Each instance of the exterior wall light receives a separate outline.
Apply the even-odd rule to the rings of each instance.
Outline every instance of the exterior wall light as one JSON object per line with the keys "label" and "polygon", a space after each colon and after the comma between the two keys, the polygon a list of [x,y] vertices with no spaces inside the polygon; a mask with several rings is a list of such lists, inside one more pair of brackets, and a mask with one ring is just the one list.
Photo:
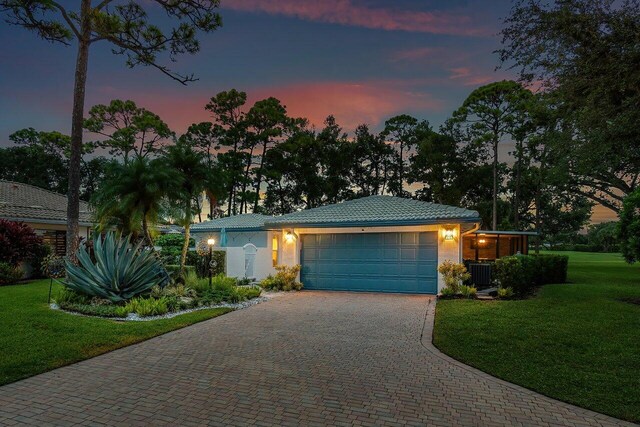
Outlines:
{"label": "exterior wall light", "polygon": [[292,232],[288,231],[285,234],[285,241],[288,243],[290,243],[294,241],[294,234]]}
{"label": "exterior wall light", "polygon": [[448,228],[443,228],[442,234],[443,240],[448,241],[454,241],[456,236],[456,229],[453,227],[446,227]]}

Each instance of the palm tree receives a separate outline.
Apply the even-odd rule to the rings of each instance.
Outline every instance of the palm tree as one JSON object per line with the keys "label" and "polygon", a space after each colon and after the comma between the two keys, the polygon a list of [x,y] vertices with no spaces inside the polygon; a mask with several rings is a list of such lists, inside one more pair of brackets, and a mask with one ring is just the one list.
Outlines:
{"label": "palm tree", "polygon": [[116,227],[124,234],[139,235],[141,231],[147,244],[153,247],[153,238],[150,230],[158,221],[162,208],[162,202],[178,179],[176,172],[165,167],[160,160],[150,160],[142,158],[130,162],[126,165],[115,163],[110,167],[105,180],[92,199],[97,221],[101,230]]}
{"label": "palm tree", "polygon": [[169,196],[170,200],[178,204],[180,215],[179,221],[184,226],[185,236],[180,265],[180,274],[184,275],[184,270],[190,237],[190,227],[196,207],[195,206],[198,196],[207,188],[210,181],[210,170],[207,165],[205,156],[202,152],[196,151],[186,138],[180,138],[175,145],[168,147],[164,161],[166,168],[175,171],[177,175],[176,186],[172,190]]}

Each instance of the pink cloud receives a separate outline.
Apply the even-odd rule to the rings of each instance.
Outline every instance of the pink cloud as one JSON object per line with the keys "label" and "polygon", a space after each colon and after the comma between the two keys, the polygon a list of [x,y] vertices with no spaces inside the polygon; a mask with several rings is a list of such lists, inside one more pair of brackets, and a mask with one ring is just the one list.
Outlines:
{"label": "pink cloud", "polygon": [[404,82],[388,81],[373,81],[364,83],[342,82],[326,82],[293,84],[284,86],[263,88],[249,95],[254,100],[270,96],[274,96],[282,101],[291,116],[299,116],[308,118],[311,124],[320,127],[328,115],[333,114],[337,121],[346,131],[351,132],[360,124],[365,123],[375,127],[381,124],[387,119],[394,115],[419,110],[429,111],[440,110],[442,106],[442,102],[426,93],[412,91]]}
{"label": "pink cloud", "polygon": [[[244,89],[248,93],[247,109],[257,101],[272,96],[280,100],[287,108],[288,114],[293,117],[304,117],[317,127],[321,127],[327,115],[333,114],[340,125],[348,132],[352,132],[359,124],[366,123],[376,128],[392,115],[417,111],[435,111],[443,109],[443,103],[427,93],[414,91],[410,82],[387,80],[381,81],[353,82],[334,81],[330,82],[308,82]],[[180,91],[146,92],[134,93],[107,88],[100,88],[101,95],[93,103],[105,103],[112,99],[131,99],[139,106],[149,109],[160,116],[177,133],[183,133],[191,123],[211,120],[210,114],[203,109],[210,97],[219,90],[214,90],[196,93]]]}
{"label": "pink cloud", "polygon": [[467,67],[458,67],[449,69],[450,73],[449,79],[453,80],[457,80],[461,82],[464,86],[477,86],[486,84],[496,80],[499,76],[495,73],[491,74],[483,74],[475,72]]}
{"label": "pink cloud", "polygon": [[437,11],[431,12],[408,10],[402,10],[395,8],[371,8],[357,4],[350,0],[232,0],[224,4],[224,7],[234,10],[246,12],[261,12],[273,15],[281,15],[294,17],[305,20],[391,31],[403,31],[454,35],[477,36],[486,36],[492,33],[489,29],[476,25],[468,15]]}

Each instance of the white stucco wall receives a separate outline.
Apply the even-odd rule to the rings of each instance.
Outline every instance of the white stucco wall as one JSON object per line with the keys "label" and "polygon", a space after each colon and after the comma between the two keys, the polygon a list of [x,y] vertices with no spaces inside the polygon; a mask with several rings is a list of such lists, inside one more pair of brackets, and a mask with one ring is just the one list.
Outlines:
{"label": "white stucco wall", "polygon": [[242,238],[233,239],[233,231],[227,232],[227,247],[220,247],[220,232],[196,232],[192,234],[196,242],[210,238],[214,238],[216,242],[213,250],[226,252],[226,268],[225,275],[232,277],[243,278],[245,275],[245,255],[244,246],[249,243],[254,244],[257,250],[254,261],[254,278],[259,281],[271,274],[276,274],[272,264],[272,238],[274,234],[279,236],[281,232],[275,231],[265,231],[242,233]]}
{"label": "white stucco wall", "polygon": [[[272,264],[272,236],[277,236],[279,240],[279,264],[292,266],[300,263],[300,236],[304,234],[364,233],[399,232],[423,232],[432,231],[438,233],[438,265],[447,260],[462,262],[461,240],[461,230],[459,224],[455,224],[455,237],[453,241],[444,240],[442,226],[437,225],[387,227],[355,227],[333,228],[302,228],[266,231],[266,247],[258,247],[254,267],[254,275],[257,280],[261,280],[270,274],[276,274]],[[226,275],[234,277],[244,277],[244,251],[242,246],[228,246],[224,248],[219,247],[219,233],[198,233],[193,235],[196,240],[212,237],[216,239],[216,250],[223,250],[227,252],[226,263],[227,268]],[[438,293],[444,286],[444,281],[441,275],[438,275]],[[292,233],[295,238],[289,242],[285,237],[288,232]]]}

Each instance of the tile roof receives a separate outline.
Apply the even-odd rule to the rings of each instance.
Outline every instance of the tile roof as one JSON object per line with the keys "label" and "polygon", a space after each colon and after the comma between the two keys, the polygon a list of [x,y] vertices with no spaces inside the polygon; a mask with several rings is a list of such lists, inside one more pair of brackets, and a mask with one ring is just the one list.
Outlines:
{"label": "tile roof", "polygon": [[206,221],[192,225],[190,229],[194,232],[203,231],[218,231],[224,228],[227,230],[235,229],[252,230],[258,230],[263,228],[265,224],[265,221],[273,219],[273,217],[259,214],[255,214],[243,214]]}
{"label": "tile roof", "polygon": [[397,197],[381,195],[375,195],[301,211],[276,217],[266,222],[265,226],[311,226],[315,227],[346,226],[378,226],[413,225],[459,221],[466,222],[476,222],[480,220],[478,212],[457,207]]}
{"label": "tile roof", "polygon": [[[9,181],[0,180],[0,218],[22,221],[31,222],[55,223],[66,224],[67,196],[30,185]],[[88,204],[81,201],[79,220],[82,225],[92,225],[92,220]]]}

